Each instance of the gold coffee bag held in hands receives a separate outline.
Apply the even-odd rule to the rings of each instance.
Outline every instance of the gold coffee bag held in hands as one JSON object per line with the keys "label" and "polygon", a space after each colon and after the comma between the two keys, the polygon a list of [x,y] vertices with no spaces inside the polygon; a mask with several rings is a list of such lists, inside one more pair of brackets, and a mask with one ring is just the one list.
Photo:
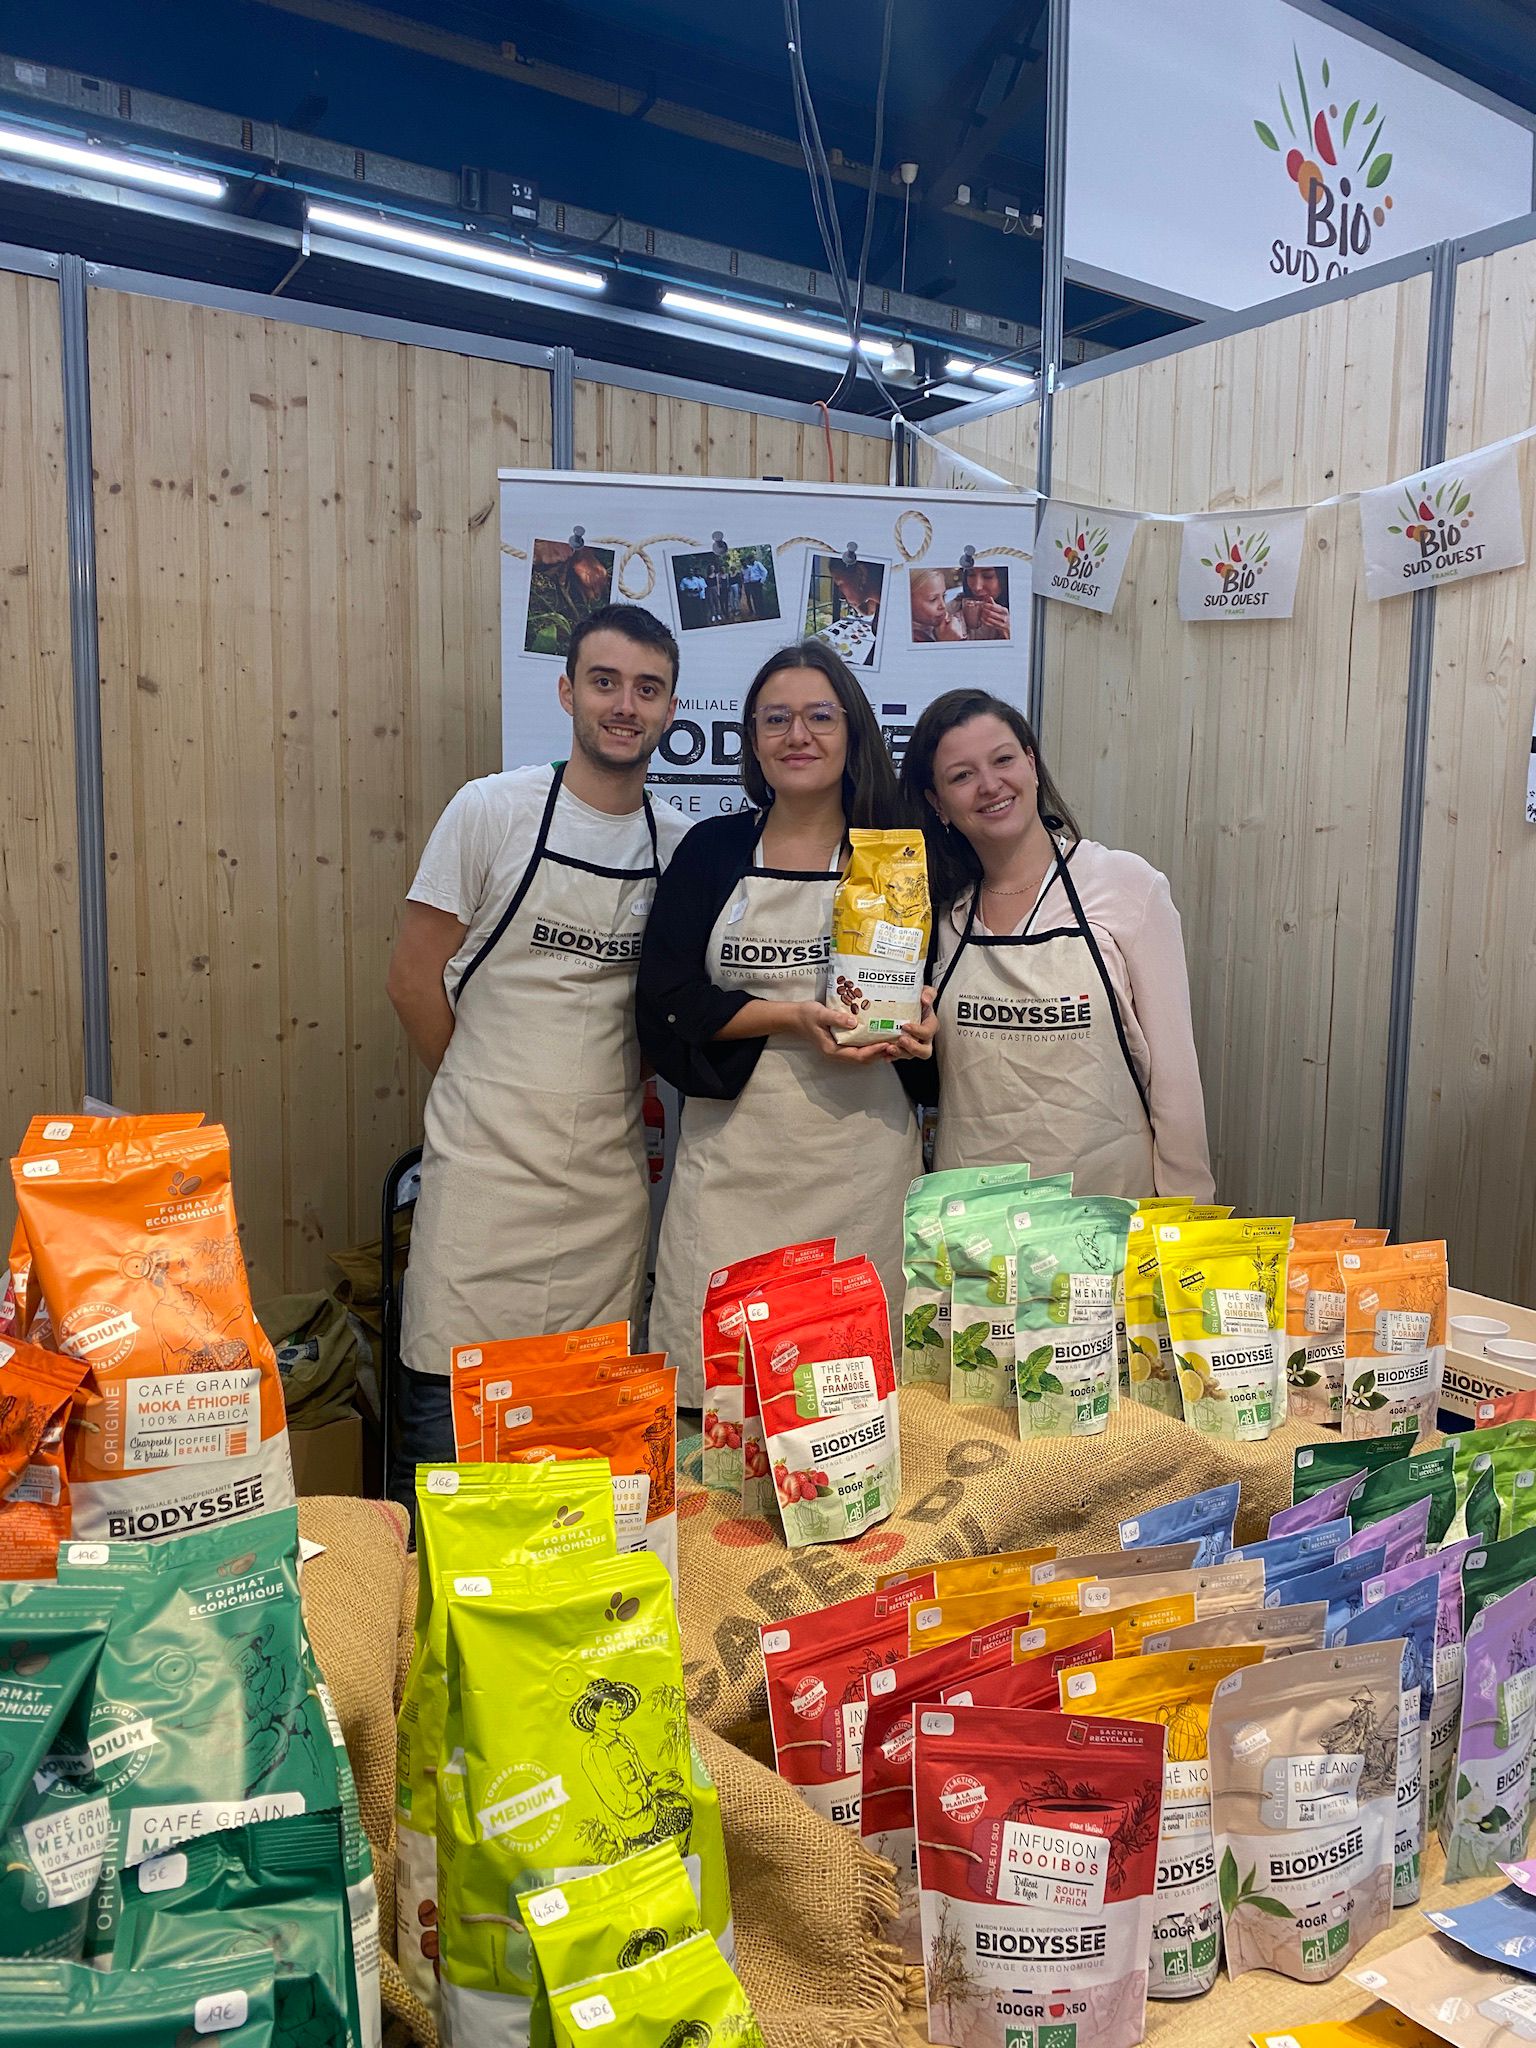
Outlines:
{"label": "gold coffee bag held in hands", "polygon": [[926,858],[921,832],[849,829],[850,866],[836,890],[827,1001],[847,1010],[858,1019],[852,1029],[835,1034],[841,1044],[860,1045],[895,1037],[903,1025],[919,1020],[931,921]]}

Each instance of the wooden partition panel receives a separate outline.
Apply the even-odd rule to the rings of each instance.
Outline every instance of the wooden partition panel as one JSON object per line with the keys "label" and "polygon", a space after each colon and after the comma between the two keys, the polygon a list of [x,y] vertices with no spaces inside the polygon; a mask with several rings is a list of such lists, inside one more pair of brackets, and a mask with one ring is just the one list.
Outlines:
{"label": "wooden partition panel", "polygon": [[[1374,1217],[1377,1203],[1410,614],[1408,603],[1368,604],[1361,589],[1358,514],[1349,506],[1312,515],[1293,620],[1183,625],[1177,615],[1178,527],[1148,524],[1140,530],[1113,615],[1049,605],[1042,748],[1090,835],[1139,852],[1167,874],[1181,912],[1219,1195],[1250,1210]],[[1118,508],[1185,511],[1293,505],[1392,480],[1418,459],[1429,296],[1428,274],[1063,389],[1056,402],[1055,494]],[[996,436],[1004,414],[980,423]]]}
{"label": "wooden partition panel", "polygon": [[[1523,816],[1536,674],[1531,505],[1536,493],[1536,449],[1528,441],[1519,455],[1528,565],[1438,591],[1402,1213],[1403,1232],[1447,1237],[1453,1278],[1462,1286],[1521,1302],[1536,1300],[1536,829]],[[1536,414],[1536,244],[1529,243],[1461,265],[1457,273],[1447,452],[1452,457],[1530,425]]]}
{"label": "wooden partition panel", "polygon": [[[1032,490],[1036,486],[1038,471],[1039,404],[1034,401],[1000,410],[935,434],[936,438],[962,456],[982,465],[1010,484]],[[934,479],[934,453],[924,442],[917,443],[917,476],[925,485]]]}
{"label": "wooden partition panel", "polygon": [[547,373],[146,297],[97,290],[90,305],[115,1084],[127,1108],[200,1107],[232,1128],[238,1201],[256,1297],[326,1283],[325,1252],[375,1235],[379,1187],[389,1161],[419,1136],[423,1081],[383,992],[399,909],[427,832],[457,786],[500,765],[497,468],[548,464],[551,398]]}
{"label": "wooden partition panel", "polygon": [[830,429],[830,470],[827,432],[820,423],[805,424],[752,411],[579,379],[575,383],[575,469],[630,474],[671,476],[775,477],[786,481],[886,485],[890,478],[890,437]]}
{"label": "wooden partition panel", "polygon": [[[82,1082],[82,1033],[63,409],[58,289],[54,281],[0,272],[0,1142],[8,1159],[30,1115],[41,1109],[78,1107]],[[8,1243],[14,1206],[8,1172],[0,1189],[0,1230]]]}

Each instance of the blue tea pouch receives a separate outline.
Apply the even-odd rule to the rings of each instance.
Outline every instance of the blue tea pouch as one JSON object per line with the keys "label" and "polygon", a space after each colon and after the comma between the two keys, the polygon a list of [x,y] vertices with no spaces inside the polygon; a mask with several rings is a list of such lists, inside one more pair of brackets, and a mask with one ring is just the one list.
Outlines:
{"label": "blue tea pouch", "polygon": [[1192,1568],[1210,1567],[1225,1561],[1233,1536],[1239,1500],[1239,1482],[1235,1481],[1146,1510],[1118,1525],[1119,1540],[1123,1550],[1133,1550],[1165,1543],[1195,1540],[1199,1543]]}
{"label": "blue tea pouch", "polygon": [[1350,1518],[1343,1516],[1319,1526],[1245,1545],[1230,1552],[1224,1562],[1259,1560],[1265,1564],[1266,1592],[1282,1581],[1299,1573],[1317,1570],[1332,1562],[1340,1546],[1348,1540],[1351,1530]]}
{"label": "blue tea pouch", "polygon": [[1436,1929],[1463,1948],[1503,1968],[1515,1970],[1525,1975],[1536,1975],[1536,1898],[1513,1885],[1489,1896],[1448,1911],[1427,1911],[1425,1916]]}
{"label": "blue tea pouch", "polygon": [[1292,1577],[1266,1593],[1265,1606],[1298,1604],[1322,1600],[1327,1603],[1326,1642],[1333,1643],[1337,1632],[1365,1606],[1364,1585],[1367,1580],[1379,1576],[1385,1568],[1385,1550],[1379,1546],[1352,1559],[1335,1562],[1317,1570]]}
{"label": "blue tea pouch", "polygon": [[1428,1732],[1434,1701],[1435,1650],[1439,1594],[1438,1581],[1428,1578],[1366,1606],[1328,1640],[1331,1647],[1404,1638],[1399,1727],[1393,1890],[1394,1907],[1412,1904],[1419,1898],[1426,1809],[1424,1788],[1428,1757]]}

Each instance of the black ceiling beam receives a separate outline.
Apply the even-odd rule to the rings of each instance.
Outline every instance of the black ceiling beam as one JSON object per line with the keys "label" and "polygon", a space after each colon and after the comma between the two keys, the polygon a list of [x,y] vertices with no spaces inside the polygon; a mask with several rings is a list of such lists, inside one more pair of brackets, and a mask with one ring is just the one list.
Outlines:
{"label": "black ceiling beam", "polygon": [[990,44],[986,72],[973,99],[962,135],[946,162],[923,178],[926,198],[942,206],[953,202],[957,186],[976,182],[984,164],[1011,132],[1045,103],[1047,79],[1044,28],[1048,0],[1023,0],[1010,11]]}

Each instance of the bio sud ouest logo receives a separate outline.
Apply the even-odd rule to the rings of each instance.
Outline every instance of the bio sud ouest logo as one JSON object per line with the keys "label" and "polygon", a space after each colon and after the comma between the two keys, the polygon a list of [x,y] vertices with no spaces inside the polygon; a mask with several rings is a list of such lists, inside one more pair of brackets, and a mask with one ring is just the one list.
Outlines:
{"label": "bio sud ouest logo", "polygon": [[1325,58],[1320,67],[1321,86],[1315,110],[1298,50],[1293,46],[1296,102],[1295,115],[1283,84],[1278,87],[1279,104],[1290,147],[1285,147],[1275,129],[1262,119],[1253,121],[1258,138],[1268,149],[1284,156],[1286,170],[1306,207],[1305,242],[1301,247],[1279,236],[1272,243],[1269,267],[1273,273],[1307,284],[1348,274],[1350,258],[1363,258],[1370,250],[1374,231],[1383,227],[1393,206],[1392,195],[1384,190],[1393,162],[1392,154],[1379,148],[1387,121],[1376,102],[1362,113],[1362,98],[1355,98],[1343,109],[1330,97],[1331,71]]}
{"label": "bio sud ouest logo", "polygon": [[1418,547],[1418,557],[1402,563],[1402,576],[1407,580],[1455,568],[1480,558],[1482,546],[1462,550],[1461,544],[1474,517],[1472,494],[1460,478],[1447,478],[1428,496],[1425,484],[1405,486],[1401,506],[1401,523],[1388,523],[1387,531]]}
{"label": "bio sud ouest logo", "polygon": [[1090,595],[1096,587],[1097,574],[1109,549],[1109,532],[1103,525],[1081,529],[1071,528],[1065,538],[1057,537],[1053,544],[1062,558],[1062,569],[1052,576],[1053,587]]}
{"label": "bio sud ouest logo", "polygon": [[1201,565],[1211,571],[1218,584],[1217,590],[1207,593],[1203,601],[1207,607],[1262,605],[1265,595],[1254,588],[1263,576],[1270,553],[1267,530],[1246,531],[1238,524],[1230,532],[1223,527],[1221,549],[1217,555],[1200,557]]}

